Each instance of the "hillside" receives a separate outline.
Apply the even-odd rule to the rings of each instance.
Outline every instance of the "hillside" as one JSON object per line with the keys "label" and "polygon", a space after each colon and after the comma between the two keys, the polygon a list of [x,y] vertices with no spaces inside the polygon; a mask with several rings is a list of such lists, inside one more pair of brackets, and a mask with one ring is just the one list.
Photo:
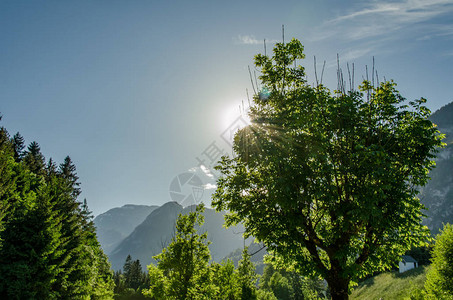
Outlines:
{"label": "hillside", "polygon": [[403,299],[410,295],[411,288],[415,288],[422,289],[426,278],[426,274],[430,266],[422,266],[399,275],[398,271],[383,273],[368,279],[359,284],[354,290],[349,299],[366,300],[381,299],[385,300],[389,299]]}
{"label": "hillside", "polygon": [[437,154],[436,164],[436,168],[430,172],[431,179],[425,187],[421,189],[420,197],[421,201],[428,209],[424,212],[427,216],[423,223],[430,228],[433,235],[437,234],[443,223],[453,223],[453,172],[452,174],[453,166],[453,102],[434,112],[430,118],[433,123],[437,125],[439,130],[447,136],[444,141],[448,145]]}
{"label": "hillside", "polygon": [[124,239],[132,233],[136,226],[143,222],[143,221],[157,206],[135,205],[128,204],[121,207],[113,208],[99,215],[93,220],[96,228],[98,241],[99,241],[105,253],[108,254]]}

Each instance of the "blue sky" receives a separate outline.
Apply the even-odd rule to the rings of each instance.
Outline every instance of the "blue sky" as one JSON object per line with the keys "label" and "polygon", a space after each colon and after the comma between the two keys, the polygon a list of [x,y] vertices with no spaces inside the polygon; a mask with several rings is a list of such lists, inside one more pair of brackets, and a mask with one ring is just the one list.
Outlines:
{"label": "blue sky", "polygon": [[27,144],[34,140],[39,142],[47,159],[51,157],[60,162],[68,155],[75,161],[82,185],[83,194],[94,214],[128,203],[159,205],[171,200],[170,185],[177,176],[186,172],[194,172],[203,181],[205,202],[212,190],[214,180],[208,168],[200,168],[197,158],[206,161],[206,152],[212,144],[229,154],[232,148],[221,137],[239,114],[239,106],[247,102],[247,91],[252,92],[247,66],[253,67],[253,55],[263,52],[263,39],[267,39],[267,49],[282,38],[281,27],[285,24],[285,39],[298,38],[304,44],[307,57],[304,63],[310,83],[314,81],[313,56],[318,60],[318,73],[325,59],[324,83],[332,89],[336,87],[336,56],[338,52],[343,67],[354,62],[357,83],[365,73],[365,65],[371,66],[373,56],[380,78],[395,79],[402,95],[410,100],[422,97],[428,98],[428,107],[433,111],[453,100],[451,89],[453,64],[453,1],[332,1],[140,1],[12,1],[2,0],[0,5],[0,111],[3,116],[2,124],[13,134],[18,131],[25,137]]}

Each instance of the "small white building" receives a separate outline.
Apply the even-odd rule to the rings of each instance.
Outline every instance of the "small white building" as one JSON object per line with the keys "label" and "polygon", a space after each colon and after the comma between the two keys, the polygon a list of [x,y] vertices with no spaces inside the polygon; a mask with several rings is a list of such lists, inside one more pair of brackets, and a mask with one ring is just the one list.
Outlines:
{"label": "small white building", "polygon": [[407,271],[418,267],[418,262],[412,257],[407,255],[403,255],[401,258],[401,260],[399,263],[399,273],[402,273]]}

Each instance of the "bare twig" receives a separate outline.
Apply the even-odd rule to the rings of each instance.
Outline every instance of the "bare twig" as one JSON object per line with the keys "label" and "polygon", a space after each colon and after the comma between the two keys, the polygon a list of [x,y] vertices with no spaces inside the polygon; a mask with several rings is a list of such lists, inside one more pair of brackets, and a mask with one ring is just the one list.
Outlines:
{"label": "bare twig", "polygon": [[253,82],[253,78],[251,73],[250,66],[248,66],[248,69],[251,82],[253,90],[254,90],[254,94],[256,95],[257,93]]}
{"label": "bare twig", "polygon": [[266,249],[266,247],[264,244],[261,248],[253,253],[250,254],[249,252],[250,257],[251,256],[252,256],[258,253],[264,249]]}
{"label": "bare twig", "polygon": [[324,61],[321,75],[321,79],[320,82],[322,86],[322,84],[324,71],[326,63],[325,59]]}
{"label": "bare twig", "polygon": [[316,56],[314,56],[314,70],[315,74],[316,86],[319,86],[318,78],[317,73],[317,67],[316,60]]}

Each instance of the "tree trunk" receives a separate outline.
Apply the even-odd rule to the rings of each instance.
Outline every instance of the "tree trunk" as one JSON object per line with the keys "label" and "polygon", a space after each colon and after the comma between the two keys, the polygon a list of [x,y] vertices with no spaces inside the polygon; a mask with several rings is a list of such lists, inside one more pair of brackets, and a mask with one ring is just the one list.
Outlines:
{"label": "tree trunk", "polygon": [[330,291],[331,297],[332,300],[347,300],[349,297],[348,289],[349,285],[349,279],[339,278],[339,276],[338,276],[332,275],[334,276],[329,276],[329,280],[328,278],[327,281]]}

